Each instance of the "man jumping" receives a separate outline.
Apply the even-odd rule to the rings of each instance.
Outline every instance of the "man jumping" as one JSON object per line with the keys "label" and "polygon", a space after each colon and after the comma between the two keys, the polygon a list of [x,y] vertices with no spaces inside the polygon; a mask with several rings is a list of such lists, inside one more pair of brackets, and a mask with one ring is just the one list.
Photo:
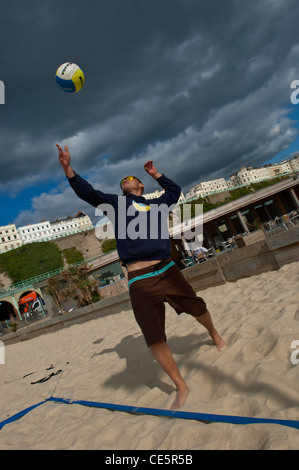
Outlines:
{"label": "man jumping", "polygon": [[[177,389],[177,395],[170,409],[177,409],[183,406],[189,393],[189,388],[180,373],[167,342],[165,331],[165,302],[169,303],[175,310],[177,314],[186,313],[194,316],[197,321],[206,328],[218,350],[221,351],[226,345],[214,326],[209,312],[203,299],[197,295],[171,258],[171,247],[169,235],[163,236],[163,221],[157,221],[150,217],[155,205],[161,206],[174,207],[180,197],[181,191],[180,187],[164,175],[158,172],[152,161],[147,162],[144,167],[147,173],[152,176],[165,191],[160,197],[148,201],[143,197],[144,185],[137,177],[130,175],[123,178],[120,183],[123,195],[107,194],[95,189],[72,169],[70,162],[71,158],[67,146],[63,149],[56,143],[59,153],[59,161],[72,188],[78,197],[95,207],[103,204],[112,206],[115,214],[115,235],[119,257],[128,272],[128,280],[130,297],[135,318],[144,336],[146,343],[154,358],[173,381]],[[132,236],[129,229],[134,223],[143,229],[143,237]],[[125,220],[126,227],[119,227],[119,220]],[[125,214],[119,214],[120,208],[126,212],[127,217],[119,217]]]}

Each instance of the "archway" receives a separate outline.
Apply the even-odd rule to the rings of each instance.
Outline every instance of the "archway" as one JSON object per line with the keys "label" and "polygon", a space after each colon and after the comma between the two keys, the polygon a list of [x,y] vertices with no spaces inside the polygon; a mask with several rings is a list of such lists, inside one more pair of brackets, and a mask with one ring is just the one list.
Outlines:
{"label": "archway", "polygon": [[18,318],[17,317],[13,304],[7,301],[4,301],[0,300],[0,322],[2,322],[6,320],[14,319]]}
{"label": "archway", "polygon": [[18,302],[18,307],[21,315],[27,315],[32,312],[38,310],[43,310],[44,301],[39,293],[33,290],[29,290],[24,292],[20,295]]}

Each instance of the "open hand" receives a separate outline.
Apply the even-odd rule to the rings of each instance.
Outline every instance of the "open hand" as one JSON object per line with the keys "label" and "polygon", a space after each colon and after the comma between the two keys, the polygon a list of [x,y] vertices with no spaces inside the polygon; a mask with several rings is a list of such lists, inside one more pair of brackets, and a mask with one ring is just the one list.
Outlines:
{"label": "open hand", "polygon": [[73,171],[70,165],[70,162],[71,158],[68,150],[68,146],[66,144],[63,151],[59,144],[56,144],[57,149],[58,147],[59,155],[59,162],[65,172],[66,176],[70,177],[74,176],[75,173]]}
{"label": "open hand", "polygon": [[153,161],[148,161],[144,166],[145,171],[150,175],[156,179],[160,177],[161,175],[154,166]]}
{"label": "open hand", "polygon": [[67,144],[65,147],[63,152],[62,148],[58,145],[60,144],[56,144],[57,147],[59,152],[59,162],[62,166],[64,168],[68,167],[70,163],[70,156]]}

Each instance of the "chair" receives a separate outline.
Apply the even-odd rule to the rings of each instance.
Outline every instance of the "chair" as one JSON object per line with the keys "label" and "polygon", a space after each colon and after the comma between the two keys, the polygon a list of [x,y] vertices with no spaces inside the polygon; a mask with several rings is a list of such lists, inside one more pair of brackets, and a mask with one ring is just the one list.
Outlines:
{"label": "chair", "polygon": [[231,237],[233,238],[229,238],[227,241],[228,244],[229,242],[231,249],[237,248],[237,244],[235,240],[235,237]]}
{"label": "chair", "polygon": [[287,228],[283,221],[282,217],[277,217],[276,216],[275,221],[279,227],[282,227],[283,229],[287,229]]}
{"label": "chair", "polygon": [[228,241],[221,242],[223,241],[219,242],[218,246],[223,249],[221,250],[224,251],[225,251],[233,249],[232,244]]}
{"label": "chair", "polygon": [[195,264],[194,260],[192,256],[187,256],[189,257],[185,258],[182,260],[185,265],[186,268],[194,265]]}
{"label": "chair", "polygon": [[279,225],[276,220],[271,220],[264,224],[265,233],[270,235],[276,231],[279,231],[280,229]]}
{"label": "chair", "polygon": [[283,216],[282,214],[281,221],[282,225],[287,229],[293,226],[294,226],[294,225],[290,219],[288,215],[289,214],[284,214]]}
{"label": "chair", "polygon": [[290,220],[293,225],[299,223],[299,211],[297,210],[296,210],[292,211],[292,212],[288,214]]}
{"label": "chair", "polygon": [[206,254],[206,258],[214,257],[215,255],[215,254],[212,248],[210,248]]}
{"label": "chair", "polygon": [[207,259],[207,258],[205,253],[199,253],[196,258],[196,262],[200,263],[208,260]]}

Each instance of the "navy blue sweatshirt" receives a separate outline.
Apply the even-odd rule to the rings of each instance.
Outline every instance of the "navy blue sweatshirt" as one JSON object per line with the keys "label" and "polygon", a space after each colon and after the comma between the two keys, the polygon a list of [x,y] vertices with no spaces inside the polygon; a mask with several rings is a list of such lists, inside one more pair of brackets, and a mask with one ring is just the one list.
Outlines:
{"label": "navy blue sweatshirt", "polygon": [[[118,254],[124,265],[133,262],[151,260],[163,260],[168,258],[171,253],[171,247],[170,240],[167,228],[167,219],[169,212],[173,209],[179,198],[181,193],[181,188],[167,177],[163,175],[156,180],[166,192],[159,197],[154,199],[148,200],[143,197],[130,194],[120,196],[115,194],[107,194],[95,189],[85,180],[76,173],[75,176],[69,179],[69,183],[79,198],[98,208],[102,211],[106,210],[107,216],[111,221],[114,227],[114,231],[117,244]],[[107,204],[111,209],[107,210]]]}

